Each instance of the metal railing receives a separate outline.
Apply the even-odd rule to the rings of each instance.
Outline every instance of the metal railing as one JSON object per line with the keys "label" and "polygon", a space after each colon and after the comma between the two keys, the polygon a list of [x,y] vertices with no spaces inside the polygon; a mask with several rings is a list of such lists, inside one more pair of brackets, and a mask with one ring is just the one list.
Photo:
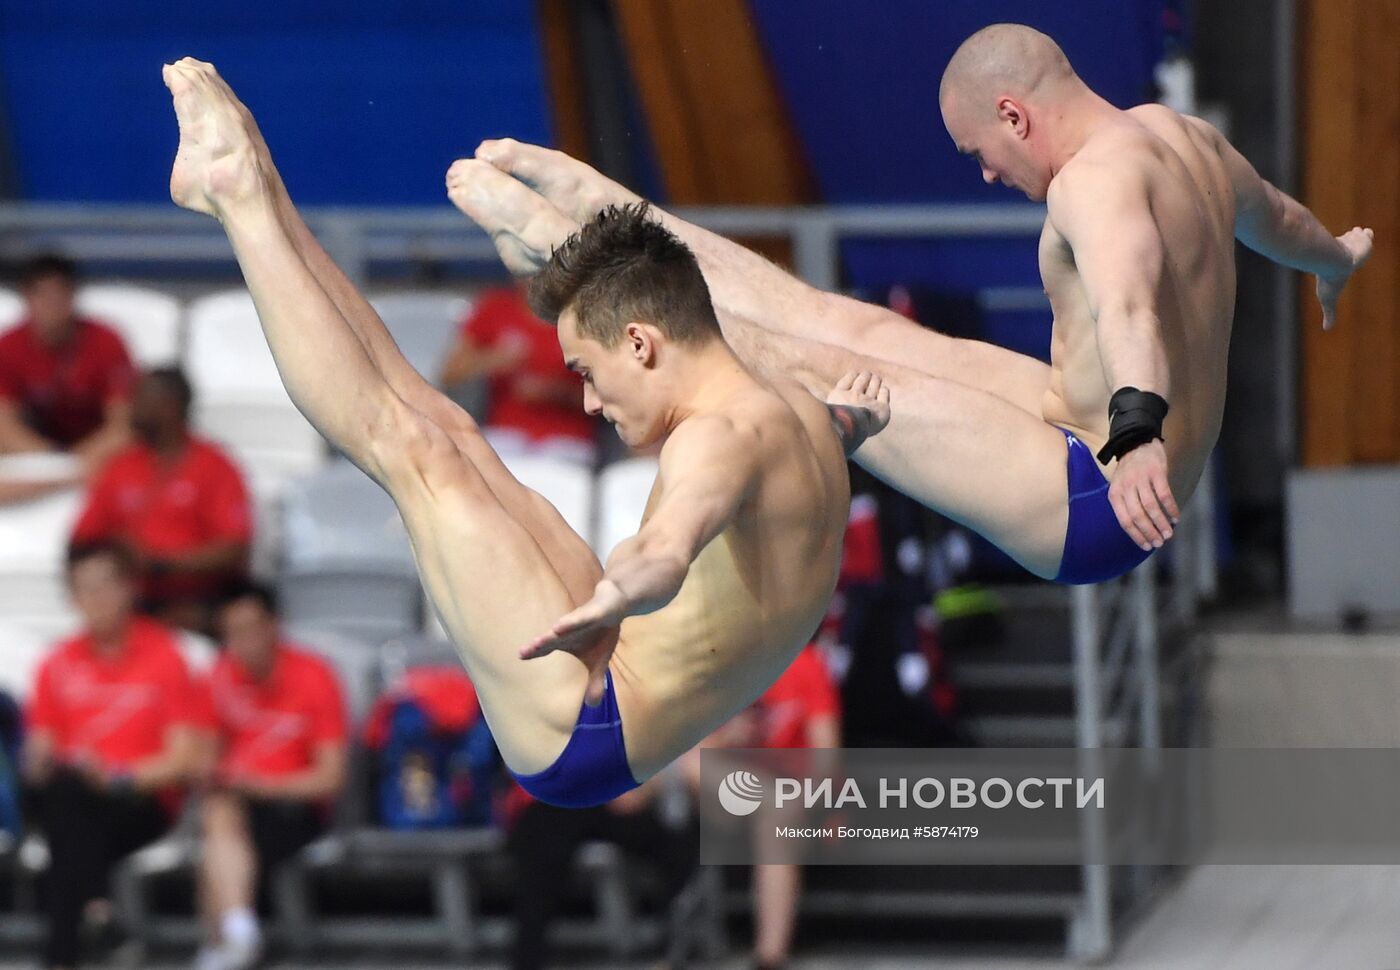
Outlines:
{"label": "metal railing", "polygon": [[[997,205],[827,206],[780,208],[750,207],[681,208],[675,214],[719,233],[750,237],[784,237],[792,242],[796,274],[821,289],[836,289],[841,282],[839,244],[842,238],[933,238],[1037,235],[1043,223],[1044,207],[1031,204]],[[210,218],[166,206],[0,204],[0,259],[15,260],[38,249],[58,248],[80,261],[118,261],[168,269],[172,264],[229,263],[234,255],[220,227]],[[410,263],[459,261],[498,268],[498,258],[488,236],[453,209],[443,208],[371,208],[307,207],[301,212],[324,246],[350,278],[358,283],[369,280],[372,261],[393,260]]]}
{"label": "metal railing", "polygon": [[[1214,526],[1214,478],[1209,463],[1200,485],[1183,512],[1172,547],[1171,580],[1162,581],[1163,570],[1155,555],[1125,577],[1107,583],[1070,589],[1070,616],[1074,654],[1077,747],[1086,750],[1133,745],[1150,751],[1161,748],[1163,737],[1160,672],[1160,648],[1163,630],[1186,631],[1194,622],[1201,604],[1213,598],[1216,590]],[[1070,922],[1069,947],[1071,957],[1089,962],[1104,959],[1111,953],[1114,903],[1111,867],[1086,863],[1082,871],[1083,905]],[[1087,857],[1106,857],[1108,833],[1091,817],[1084,832]],[[1128,906],[1142,906],[1155,887],[1140,866],[1131,875]]]}

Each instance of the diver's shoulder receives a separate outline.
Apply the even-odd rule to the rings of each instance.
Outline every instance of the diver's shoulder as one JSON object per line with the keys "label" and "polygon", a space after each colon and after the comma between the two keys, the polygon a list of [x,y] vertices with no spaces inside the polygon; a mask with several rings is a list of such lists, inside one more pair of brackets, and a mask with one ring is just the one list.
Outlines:
{"label": "diver's shoulder", "polygon": [[1101,200],[1107,187],[1136,192],[1148,190],[1164,157],[1171,149],[1162,137],[1143,125],[1129,122],[1109,126],[1094,132],[1053,178],[1047,192],[1047,200],[1052,212],[1065,205],[1091,205]]}
{"label": "diver's shoulder", "polygon": [[1189,117],[1163,104],[1155,102],[1147,102],[1127,109],[1124,113],[1133,120],[1150,125],[1155,124],[1174,124],[1180,126],[1186,126]]}
{"label": "diver's shoulder", "polygon": [[763,441],[759,418],[753,414],[753,408],[743,408],[739,401],[721,407],[691,414],[673,429],[662,448],[661,459],[664,465],[669,459],[686,461],[694,457],[705,457],[709,459],[732,458],[745,454],[760,454]]}
{"label": "diver's shoulder", "polygon": [[716,433],[726,434],[758,450],[761,457],[775,457],[788,451],[786,446],[804,441],[809,437],[811,426],[816,423],[826,426],[828,419],[824,404],[796,382],[781,379],[772,381],[766,380],[733,396],[717,409],[692,418],[718,423]]}
{"label": "diver's shoulder", "polygon": [[1182,113],[1161,104],[1149,103],[1130,109],[1126,113],[1137,125],[1143,136],[1143,146],[1149,148],[1163,143],[1179,147],[1188,143],[1198,149],[1217,149],[1224,136],[1217,128],[1205,119],[1192,115]]}
{"label": "diver's shoulder", "polygon": [[1122,123],[1107,125],[1091,134],[1081,148],[1065,166],[1065,171],[1071,168],[1106,167],[1120,170],[1134,168],[1154,158],[1162,149],[1162,137],[1140,118],[1125,112],[1126,120]]}

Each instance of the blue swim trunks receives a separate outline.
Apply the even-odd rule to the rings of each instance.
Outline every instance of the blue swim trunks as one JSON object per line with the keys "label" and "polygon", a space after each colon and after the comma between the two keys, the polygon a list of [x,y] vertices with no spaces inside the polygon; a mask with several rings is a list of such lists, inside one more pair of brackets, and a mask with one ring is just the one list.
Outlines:
{"label": "blue swim trunks", "polygon": [[1066,438],[1068,446],[1067,467],[1069,511],[1068,526],[1060,569],[1054,581],[1073,585],[1098,583],[1124,575],[1152,555],[1140,548],[1122,528],[1108,499],[1109,484],[1091,450],[1068,430],[1060,429]]}
{"label": "blue swim trunks", "polygon": [[626,754],[620,716],[609,669],[602,701],[595,706],[582,705],[576,726],[565,749],[550,767],[538,773],[524,775],[511,772],[516,781],[533,797],[545,803],[564,808],[584,808],[603,804],[640,785],[631,774]]}

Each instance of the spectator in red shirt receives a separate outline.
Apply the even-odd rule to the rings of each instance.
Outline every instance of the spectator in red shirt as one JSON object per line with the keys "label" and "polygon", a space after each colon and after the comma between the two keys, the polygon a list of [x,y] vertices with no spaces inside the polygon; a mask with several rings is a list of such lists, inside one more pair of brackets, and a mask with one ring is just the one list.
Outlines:
{"label": "spectator in red shirt", "polygon": [[24,778],[35,790],[38,822],[47,835],[51,860],[44,900],[49,924],[44,963],[51,968],[77,966],[81,924],[110,924],[111,909],[106,900],[111,870],[123,856],[163,835],[171,825],[179,786],[190,779],[195,766],[194,697],[190,676],[172,633],[156,622],[134,615],[136,592],[133,561],[123,546],[106,544],[74,551],[67,564],[70,590],[85,627],[80,635],[58,644],[39,669],[26,713],[27,729],[22,758]]}
{"label": "spectator in red shirt", "polygon": [[212,609],[223,588],[246,577],[252,530],[248,493],[235,464],[212,443],[193,436],[187,428],[192,392],[182,372],[168,367],[145,374],[135,388],[131,421],[137,440],[112,458],[95,479],[71,539],[75,545],[106,538],[127,543],[141,561],[143,608],[173,624],[204,633],[210,630]]}
{"label": "spectator in red shirt", "polygon": [[258,901],[266,898],[267,877],[281,864],[324,831],[330,808],[346,783],[348,719],[336,675],[324,660],[285,641],[279,628],[275,595],[265,587],[249,584],[230,592],[217,614],[225,651],[209,675],[205,716],[215,744],[209,764],[213,784],[202,805],[203,846],[200,874],[200,905],[207,939],[195,966],[234,970],[253,967],[261,957],[262,938],[256,914]]}
{"label": "spectator in red shirt", "polygon": [[484,434],[495,450],[508,460],[512,455],[544,454],[589,464],[595,459],[595,421],[583,411],[583,389],[578,377],[565,366],[555,328],[533,316],[519,286],[488,291],[479,298],[462,326],[460,336],[443,367],[439,382],[448,387],[482,376],[488,381],[488,408]]}
{"label": "spectator in red shirt", "polygon": [[69,451],[79,458],[85,471],[93,471],[128,441],[128,397],[134,369],[121,337],[112,329],[76,314],[74,304],[76,269],[72,261],[56,256],[42,256],[29,261],[21,271],[20,290],[26,304],[26,318],[0,336],[0,453]]}

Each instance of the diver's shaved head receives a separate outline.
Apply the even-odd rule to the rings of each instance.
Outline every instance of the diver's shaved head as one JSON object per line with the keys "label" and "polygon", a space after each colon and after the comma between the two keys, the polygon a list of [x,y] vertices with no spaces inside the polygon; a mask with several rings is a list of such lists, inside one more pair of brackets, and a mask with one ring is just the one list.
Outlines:
{"label": "diver's shaved head", "polygon": [[946,105],[950,96],[965,100],[967,94],[977,92],[993,98],[1005,95],[1021,98],[1040,92],[1050,86],[1077,80],[1077,76],[1059,45],[1044,33],[1020,24],[1001,23],[985,27],[972,35],[959,46],[944,72],[940,87],[940,103]]}

